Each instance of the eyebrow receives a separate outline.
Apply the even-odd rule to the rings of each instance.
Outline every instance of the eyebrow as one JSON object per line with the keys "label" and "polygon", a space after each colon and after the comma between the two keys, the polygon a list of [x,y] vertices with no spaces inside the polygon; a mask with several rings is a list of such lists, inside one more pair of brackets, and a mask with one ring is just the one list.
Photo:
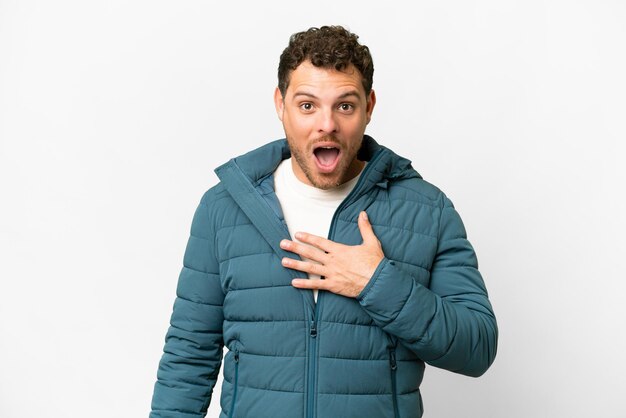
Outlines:
{"label": "eyebrow", "polygon": [[[357,90],[352,90],[342,94],[337,98],[340,99],[344,99],[348,97],[352,97],[360,98],[360,96]],[[314,99],[318,99],[318,97],[311,93],[307,92],[296,92],[293,97],[294,99],[300,96],[310,97],[310,98]]]}
{"label": "eyebrow", "polygon": [[349,91],[339,96],[339,99],[343,99],[347,97],[353,96],[357,98],[360,98],[358,91],[354,90],[350,91]]}

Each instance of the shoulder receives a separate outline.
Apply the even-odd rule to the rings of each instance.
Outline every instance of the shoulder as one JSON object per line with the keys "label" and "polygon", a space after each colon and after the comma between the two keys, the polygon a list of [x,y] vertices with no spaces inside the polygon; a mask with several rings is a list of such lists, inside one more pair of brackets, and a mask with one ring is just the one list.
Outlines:
{"label": "shoulder", "polygon": [[405,200],[423,204],[437,208],[443,208],[452,204],[442,190],[433,184],[420,177],[414,177],[390,181],[389,188],[390,199],[395,200]]}
{"label": "shoulder", "polygon": [[226,213],[233,210],[237,205],[231,196],[221,182],[219,182],[204,192],[200,201],[200,205],[206,208],[207,212],[211,215],[222,213]]}
{"label": "shoulder", "polygon": [[222,204],[228,204],[227,200],[231,200],[230,196],[224,187],[221,182],[217,183],[217,184],[205,191],[201,199],[200,204],[209,207],[215,207]]}
{"label": "shoulder", "polygon": [[202,214],[213,226],[216,231],[223,227],[248,222],[240,208],[221,182],[220,182],[207,190],[202,196],[198,209]]}

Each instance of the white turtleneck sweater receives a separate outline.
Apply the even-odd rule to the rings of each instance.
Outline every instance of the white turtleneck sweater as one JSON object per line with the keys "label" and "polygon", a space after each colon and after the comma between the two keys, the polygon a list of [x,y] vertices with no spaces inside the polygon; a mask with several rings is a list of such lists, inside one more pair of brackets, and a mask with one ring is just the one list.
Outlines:
{"label": "white turtleneck sweater", "polygon": [[[280,203],[289,232],[293,240],[299,242],[293,238],[296,232],[305,232],[327,238],[334,213],[343,200],[347,197],[356,184],[360,175],[349,181],[333,189],[323,190],[303,183],[296,177],[292,167],[291,158],[282,161],[274,172],[275,192]],[[309,279],[320,279],[319,275],[308,274]],[[318,290],[313,290],[315,303],[317,301]],[[306,261],[312,260],[302,258]]]}

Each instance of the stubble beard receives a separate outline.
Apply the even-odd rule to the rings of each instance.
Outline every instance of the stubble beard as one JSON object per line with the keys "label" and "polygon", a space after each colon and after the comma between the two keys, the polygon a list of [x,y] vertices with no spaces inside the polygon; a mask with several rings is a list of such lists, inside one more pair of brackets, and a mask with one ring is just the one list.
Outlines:
{"label": "stubble beard", "polygon": [[309,165],[310,160],[307,156],[312,155],[311,147],[303,152],[287,136],[287,140],[290,148],[292,158],[294,158],[308,180],[313,186],[319,189],[326,190],[332,189],[337,187],[344,183],[348,171],[355,160],[362,143],[362,140],[355,149],[347,149],[340,144],[333,136],[325,136],[310,144],[313,145],[318,142],[334,142],[343,154],[335,173],[326,174],[314,172],[315,168]]}

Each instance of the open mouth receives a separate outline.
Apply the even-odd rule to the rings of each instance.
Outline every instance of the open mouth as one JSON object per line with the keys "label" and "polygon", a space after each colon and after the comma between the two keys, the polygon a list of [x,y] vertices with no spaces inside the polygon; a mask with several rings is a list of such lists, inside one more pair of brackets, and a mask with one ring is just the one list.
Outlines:
{"label": "open mouth", "polygon": [[336,167],[339,161],[340,153],[340,149],[333,145],[320,144],[313,151],[314,156],[317,167],[321,172],[325,173],[329,173],[333,171]]}

